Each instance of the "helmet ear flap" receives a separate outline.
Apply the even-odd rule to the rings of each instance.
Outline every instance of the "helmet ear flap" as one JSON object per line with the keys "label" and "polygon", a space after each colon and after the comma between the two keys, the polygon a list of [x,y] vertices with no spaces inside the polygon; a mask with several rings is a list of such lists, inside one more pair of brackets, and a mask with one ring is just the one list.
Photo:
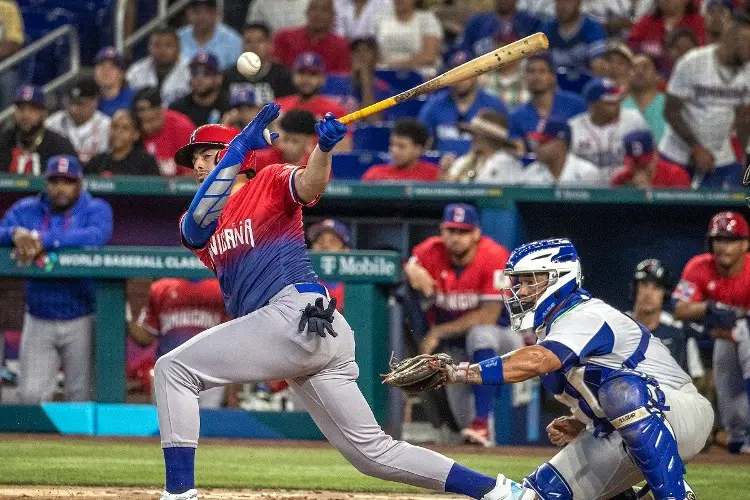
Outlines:
{"label": "helmet ear flap", "polygon": [[228,147],[225,147],[217,152],[215,156],[215,162],[217,165],[226,154],[228,150]]}

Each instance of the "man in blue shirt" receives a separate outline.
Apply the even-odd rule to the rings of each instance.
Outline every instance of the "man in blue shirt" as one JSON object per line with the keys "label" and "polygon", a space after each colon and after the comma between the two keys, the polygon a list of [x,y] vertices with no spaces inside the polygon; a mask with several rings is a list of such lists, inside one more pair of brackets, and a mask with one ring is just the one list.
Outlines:
{"label": "man in blue shirt", "polygon": [[514,38],[519,39],[537,32],[540,22],[536,17],[524,11],[517,11],[517,0],[495,0],[495,12],[478,13],[469,18],[465,26],[461,46],[473,52],[476,57],[495,49],[494,36],[499,35],[505,38]]}
{"label": "man in blue shirt", "polygon": [[541,119],[547,120],[566,121],[576,115],[587,111],[587,105],[584,99],[579,95],[558,89],[552,58],[547,52],[527,58],[526,85],[531,97],[530,101],[517,107],[510,116],[509,125],[509,135],[518,148],[519,152],[527,152],[531,150],[527,135],[537,130]]}
{"label": "man in blue shirt", "polygon": [[[419,119],[429,130],[434,141],[432,149],[438,150],[442,153],[450,152],[459,155],[465,154],[470,150],[471,136],[468,132],[459,130],[459,124],[467,124],[482,109],[489,109],[508,117],[508,112],[506,107],[501,100],[485,92],[478,87],[477,78],[470,78],[454,85],[450,88],[439,92],[430,97],[422,108],[419,114]],[[468,50],[458,50],[449,58],[449,70],[469,61],[473,56]]]}
{"label": "man in blue shirt", "polygon": [[[27,279],[25,285],[26,308],[21,341],[19,390],[21,401],[27,404],[38,404],[52,399],[57,385],[56,378],[61,361],[65,372],[65,399],[72,401],[91,400],[91,375],[94,316],[95,282],[91,279]],[[74,156],[54,156],[48,160],[45,173],[46,185],[44,193],[19,200],[6,213],[0,224],[0,246],[14,246],[12,256],[20,266],[35,263],[39,266],[53,265],[56,259],[55,250],[66,247],[99,246],[106,244],[112,233],[112,210],[106,201],[94,198],[82,187],[82,165]]]}
{"label": "man in blue shirt", "polygon": [[136,92],[127,85],[125,77],[126,64],[124,59],[115,47],[105,47],[98,52],[94,61],[94,78],[100,90],[100,95],[97,109],[111,118],[119,109],[130,109]]}
{"label": "man in blue shirt", "polygon": [[540,29],[548,38],[549,44],[556,70],[563,75],[561,86],[567,90],[577,90],[581,89],[590,75],[601,76],[606,68],[603,58],[606,48],[606,33],[603,27],[597,22],[581,13],[581,0],[555,0],[555,6],[556,18],[542,23]]}
{"label": "man in blue shirt", "polygon": [[217,4],[216,0],[193,0],[187,12],[187,18],[190,24],[179,29],[177,33],[180,41],[180,47],[181,57],[191,61],[200,50],[215,54],[219,61],[220,69],[225,69],[235,64],[242,52],[242,39],[239,34],[224,24],[218,21]]}

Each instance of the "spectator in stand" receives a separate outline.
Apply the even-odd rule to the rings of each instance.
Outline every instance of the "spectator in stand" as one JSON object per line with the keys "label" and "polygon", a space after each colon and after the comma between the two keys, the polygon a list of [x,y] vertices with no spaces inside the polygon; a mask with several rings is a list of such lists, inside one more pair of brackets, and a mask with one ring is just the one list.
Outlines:
{"label": "spectator in stand", "polygon": [[509,137],[507,121],[505,116],[490,110],[481,110],[471,121],[469,127],[472,137],[471,149],[468,153],[452,161],[449,155],[444,155],[441,159],[441,169],[444,173],[442,179],[447,181],[469,183],[506,184],[518,183],[522,175],[523,165],[515,155],[515,147]]}
{"label": "spectator in stand", "polygon": [[[156,358],[160,357],[183,344],[206,329],[216,326],[228,320],[218,279],[192,280],[178,278],[161,278],[152,283],[149,289],[147,302],[136,321],[128,320],[128,332],[135,342],[144,348],[156,343]],[[221,408],[225,398],[225,386],[220,386],[202,390],[199,394],[198,403],[201,408]]]}
{"label": "spectator in stand", "polygon": [[[377,41],[373,38],[353,39],[351,43],[352,63],[352,98],[356,108],[362,108],[376,103],[376,89],[388,95],[392,95],[396,92],[388,92],[388,83],[376,77],[375,71],[379,55]],[[363,121],[370,122],[380,121],[380,113],[376,113],[363,119]]]}
{"label": "spectator in stand", "polygon": [[251,88],[238,87],[232,91],[229,101],[230,109],[223,115],[221,123],[229,125],[241,130],[253,120],[261,108],[254,93]]}
{"label": "spectator in stand", "polygon": [[703,45],[706,41],[704,22],[703,17],[697,12],[695,0],[657,0],[655,12],[644,16],[632,27],[627,40],[634,52],[644,52],[656,58],[658,71],[664,76],[668,75],[671,69],[671,64],[666,44],[668,37],[673,30],[680,28],[686,28],[692,31],[696,38],[698,45]]}
{"label": "spectator in stand", "polygon": [[536,161],[527,166],[523,174],[521,183],[531,186],[538,186],[603,187],[609,187],[609,179],[603,179],[596,165],[575,155],[571,150],[571,128],[565,121],[547,120],[540,132],[534,132],[530,135],[534,141],[534,151],[536,155]]}
{"label": "spectator in stand", "polygon": [[731,25],[733,20],[733,12],[734,6],[732,0],[709,0],[704,3],[705,9],[704,18],[707,43],[714,43],[718,41]]}
{"label": "spectator in stand", "polygon": [[515,143],[518,152],[523,153],[530,151],[531,146],[527,136],[532,132],[536,131],[541,120],[555,120],[566,121],[575,116],[586,111],[587,107],[584,99],[578,95],[558,88],[554,67],[551,56],[547,52],[527,58],[525,72],[526,86],[531,96],[530,101],[522,104],[511,113],[509,121],[509,132],[511,140]]}
{"label": "spectator in stand", "polygon": [[605,76],[616,83],[620,88],[629,89],[633,63],[633,53],[625,43],[617,41],[612,41],[607,44],[607,49],[604,56],[606,64]]}
{"label": "spectator in stand", "polygon": [[585,75],[590,73],[596,76],[602,75],[606,69],[606,64],[603,58],[606,47],[606,34],[602,25],[581,13],[581,0],[555,0],[555,19],[541,23],[540,30],[548,36],[550,49],[556,70],[563,73],[571,88],[579,86]]}
{"label": "spectator in stand", "polygon": [[475,14],[466,23],[461,44],[477,56],[482,55],[496,48],[498,37],[506,40],[523,38],[538,31],[540,22],[538,18],[517,8],[517,0],[494,0],[494,11]]}
{"label": "spectator in stand", "polygon": [[[527,102],[530,98],[530,94],[526,86],[525,70],[526,62],[524,59],[510,64],[505,65],[495,71],[490,72],[480,76],[479,81],[480,86],[488,93],[499,98],[508,107],[511,112],[520,105]],[[516,40],[497,35],[494,37],[495,43],[493,48],[499,48]]]}
{"label": "spectator in stand", "polygon": [[[606,23],[609,33],[614,35],[619,34],[619,30],[623,29],[628,30],[633,23],[644,15],[653,11],[655,0],[630,0],[626,2],[618,0],[582,0],[581,12],[590,16],[602,24]],[[549,0],[519,0],[519,9],[525,10],[531,14],[544,20],[553,18],[555,14],[554,2]]]}
{"label": "spectator in stand", "polygon": [[124,58],[117,51],[114,47],[105,47],[98,52],[94,60],[94,79],[99,88],[98,110],[110,117],[119,109],[129,109],[132,105],[132,100],[135,92],[127,85],[125,75],[126,66]]}
{"label": "spectator in stand", "polygon": [[256,151],[256,167],[262,168],[268,165],[286,163],[302,165],[306,164],[310,155],[317,143],[317,134],[315,130],[317,119],[310,111],[294,109],[285,113],[279,120],[279,137],[271,147]]}
{"label": "spectator in stand", "polygon": [[[276,101],[281,107],[281,112],[284,113],[292,109],[302,109],[310,112],[318,119],[322,119],[327,112],[332,112],[335,116],[340,117],[346,114],[346,110],[331,98],[321,95],[320,91],[325,82],[325,64],[319,55],[309,52],[299,55],[294,64],[292,78],[297,94],[281,98]],[[349,134],[335,148],[337,152],[351,151],[351,135]]]}
{"label": "spectator in stand", "polygon": [[107,151],[110,125],[110,118],[102,112],[97,110],[99,95],[99,88],[93,78],[84,78],[78,80],[68,91],[66,108],[51,115],[45,122],[47,128],[67,138],[76,150],[77,155],[81,161],[88,162],[94,155]]}
{"label": "spectator in stand", "polygon": [[[91,382],[92,350],[96,283],[90,279],[27,279],[25,285],[26,304],[21,342],[19,389],[22,404],[36,404],[52,400],[57,386],[58,370],[62,363],[65,374],[65,399],[69,401],[91,401]],[[45,193],[20,199],[6,213],[0,225],[0,245],[14,247],[13,258],[21,265],[28,265],[48,252],[67,247],[104,246],[111,237],[113,226],[112,209],[106,201],[94,198],[83,188],[81,163],[74,156],[53,156],[47,163],[45,171]]]}
{"label": "spectator in stand", "polygon": [[159,167],[155,158],[144,150],[140,137],[140,132],[134,116],[129,110],[119,110],[112,116],[109,135],[109,151],[95,155],[84,167],[84,173],[109,177],[113,175],[149,175],[156,176],[160,175]]}
{"label": "spectator in stand", "polygon": [[690,177],[685,170],[678,166],[662,159],[656,149],[653,136],[649,131],[635,131],[625,135],[623,140],[625,153],[623,167],[614,173],[612,183],[613,187],[626,186],[634,186],[642,189],[663,188],[690,188],[691,182]]}
{"label": "spectator in stand", "polygon": [[376,23],[375,36],[380,50],[381,62],[386,68],[399,69],[422,70],[429,74],[434,74],[438,63],[443,32],[439,21],[433,12],[429,11],[417,10],[415,6],[415,0],[394,0],[394,10],[392,14],[380,17]]}
{"label": "spectator in stand", "polygon": [[179,98],[187,95],[190,91],[189,83],[190,79],[189,61],[181,56],[179,39],[175,31],[169,27],[160,27],[150,34],[148,45],[148,57],[140,60],[131,65],[126,74],[126,78],[130,86],[136,90],[147,87],[156,87],[161,93],[162,102],[167,106]]}
{"label": "spectator in stand", "polygon": [[270,30],[266,25],[257,23],[245,26],[243,33],[243,52],[255,52],[261,60],[261,67],[256,74],[248,78],[240,74],[235,64],[226,69],[224,73],[224,87],[228,89],[230,94],[240,87],[249,90],[259,101],[255,103],[259,105],[274,101],[278,98],[293,94],[294,90],[289,70],[280,63],[271,59],[272,43]]}
{"label": "spectator in stand", "polygon": [[692,174],[694,186],[731,188],[738,186],[742,176],[742,169],[732,148],[731,137],[734,128],[740,143],[746,145],[750,136],[750,113],[746,112],[750,103],[748,84],[750,80],[750,17],[738,17],[724,34],[718,43],[695,49],[679,60],[669,81],[665,109],[665,117],[669,125],[659,145],[659,151],[665,160],[678,164]]}
{"label": "spectator in stand", "polygon": [[144,143],[145,150],[156,158],[161,175],[165,176],[186,175],[192,175],[192,169],[177,166],[174,161],[174,155],[179,148],[188,143],[191,135],[196,126],[188,117],[176,111],[163,108],[159,91],[153,87],[147,87],[137,91],[134,99],[133,112],[139,124],[142,139]]}
{"label": "spectator in stand", "polygon": [[341,36],[351,41],[357,39],[370,38],[375,36],[375,28],[378,17],[392,15],[394,7],[393,0],[334,0],[334,5],[336,14],[335,31]]}
{"label": "spectator in stand", "polygon": [[687,28],[677,28],[668,34],[666,43],[669,68],[665,75],[667,78],[671,73],[672,69],[677,61],[684,55],[698,46],[698,41],[693,31]]}
{"label": "spectator in stand", "polygon": [[188,25],[181,28],[177,31],[180,42],[181,56],[191,61],[199,51],[209,52],[217,56],[220,69],[225,69],[235,64],[242,52],[242,40],[238,33],[219,21],[216,0],[193,0],[187,10]]}
{"label": "spectator in stand", "polygon": [[217,58],[213,54],[205,52],[198,52],[190,64],[191,77],[190,81],[191,93],[172,103],[169,108],[183,114],[189,118],[198,126],[206,124],[219,123],[224,113],[229,110],[229,96],[222,88],[223,76],[219,68]]}
{"label": "spectator in stand", "polygon": [[613,172],[623,165],[624,154],[623,137],[631,131],[648,129],[645,121],[639,111],[631,109],[621,109],[620,103],[625,96],[625,91],[610,80],[595,78],[588,82],[584,89],[584,96],[589,104],[588,111],[573,118],[569,122],[572,133],[570,149],[573,154],[590,162],[598,167],[601,178],[599,185],[609,186]]}
{"label": "spectator in stand", "polygon": [[[25,37],[23,20],[16,0],[0,0],[0,63],[17,52],[23,47]],[[19,73],[17,67],[11,67],[0,73],[0,109],[4,109],[13,103],[14,95],[19,83]]]}
{"label": "spectator in stand", "polygon": [[[482,109],[490,109],[507,117],[507,109],[502,101],[479,88],[477,76],[462,81],[452,86],[448,89],[442,90],[430,96],[420,111],[419,118],[427,127],[434,140],[433,148],[443,153],[450,152],[461,154],[468,152],[471,137],[467,132],[462,134],[459,128],[460,123],[467,124]],[[471,53],[465,50],[458,50],[449,58],[449,68],[454,68],[466,62],[472,58]],[[465,144],[461,142],[461,138],[465,140]]]}
{"label": "spectator in stand", "polygon": [[656,62],[652,57],[646,54],[635,54],[633,58],[633,63],[630,77],[629,94],[621,103],[621,109],[634,109],[640,111],[645,120],[649,130],[653,135],[656,145],[662,139],[666,125],[666,121],[664,117],[665,95],[660,89],[661,78],[656,70]]}
{"label": "spectator in stand", "polygon": [[305,13],[311,0],[255,0],[250,3],[246,18],[246,24],[264,24],[274,33],[283,29],[299,27],[305,24]]}
{"label": "spectator in stand", "polygon": [[[306,236],[309,243],[309,250],[317,252],[349,252],[351,245],[351,235],[349,229],[342,223],[335,219],[325,219],[310,226],[306,232]],[[345,286],[345,282],[322,282],[328,291],[331,298],[336,298],[336,308],[340,313],[344,313]]]}
{"label": "spectator in stand", "polygon": [[396,122],[392,129],[390,137],[389,152],[392,158],[392,164],[384,164],[371,166],[362,176],[362,181],[438,181],[439,167],[435,164],[421,160],[430,137],[429,132],[417,119],[407,118]]}
{"label": "spectator in stand", "polygon": [[351,58],[348,40],[334,33],[334,24],[335,16],[333,4],[333,0],[311,0],[306,12],[307,24],[301,27],[281,30],[274,35],[273,55],[286,66],[291,67],[296,59],[303,53],[313,52],[319,55],[325,64],[326,70],[333,73],[349,73],[351,69]]}
{"label": "spectator in stand", "polygon": [[47,110],[45,106],[46,97],[42,88],[30,85],[22,85],[17,91],[15,101],[15,107],[12,124],[0,133],[0,171],[16,174],[37,176],[42,174],[43,167],[51,156],[58,155],[76,155],[76,151],[68,139],[46,128],[44,122],[47,115]]}

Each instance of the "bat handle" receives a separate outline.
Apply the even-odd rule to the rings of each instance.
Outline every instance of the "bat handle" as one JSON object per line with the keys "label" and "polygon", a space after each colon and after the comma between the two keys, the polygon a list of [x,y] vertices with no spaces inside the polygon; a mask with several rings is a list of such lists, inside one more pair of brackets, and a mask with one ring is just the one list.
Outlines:
{"label": "bat handle", "polygon": [[397,104],[397,101],[392,97],[378,102],[356,111],[348,114],[338,119],[339,122],[346,124],[356,121],[389,108]]}

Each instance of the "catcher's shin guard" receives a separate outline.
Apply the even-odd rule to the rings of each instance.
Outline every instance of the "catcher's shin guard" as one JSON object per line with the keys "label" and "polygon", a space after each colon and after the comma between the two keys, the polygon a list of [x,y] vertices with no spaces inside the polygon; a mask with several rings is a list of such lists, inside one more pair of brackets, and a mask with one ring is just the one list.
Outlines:
{"label": "catcher's shin guard", "polygon": [[537,469],[524,479],[522,483],[524,487],[534,491],[538,497],[544,500],[573,500],[573,493],[571,488],[566,480],[554,466],[549,463],[542,463]]}
{"label": "catcher's shin guard", "polygon": [[623,439],[628,454],[641,471],[652,490],[656,500],[683,500],[686,496],[686,490],[683,480],[685,467],[678,453],[677,443],[664,414],[666,407],[663,393],[654,379],[630,370],[621,370],[614,373],[604,380],[599,390],[599,400],[602,410]]}

